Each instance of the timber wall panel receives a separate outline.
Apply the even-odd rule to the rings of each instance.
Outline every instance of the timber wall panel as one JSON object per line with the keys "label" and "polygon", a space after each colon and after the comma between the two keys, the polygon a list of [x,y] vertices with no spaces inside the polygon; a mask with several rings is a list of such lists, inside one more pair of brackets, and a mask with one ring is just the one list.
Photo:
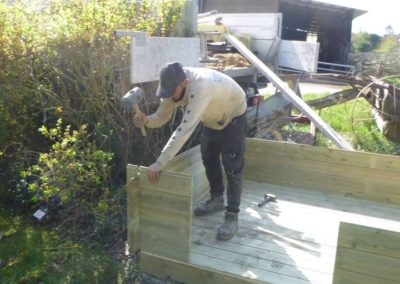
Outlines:
{"label": "timber wall panel", "polygon": [[163,171],[163,172],[157,184],[150,183],[147,178],[147,168],[140,167],[139,171],[141,196],[140,201],[140,242],[142,251],[144,251],[183,261],[188,261],[190,251],[191,235],[191,228],[192,222],[191,218],[192,210],[192,194],[193,182],[191,176]]}
{"label": "timber wall panel", "polygon": [[400,251],[399,247],[400,241],[400,231],[391,231],[354,224],[346,223],[340,223],[333,284],[350,283],[400,283]]}
{"label": "timber wall panel", "polygon": [[208,181],[206,177],[205,170],[202,160],[200,150],[200,146],[195,146],[197,147],[192,148],[185,152],[180,154],[167,164],[165,170],[169,170],[168,171],[192,175],[193,179],[193,192],[192,203],[196,204],[202,200],[208,194],[209,190],[209,185]]}
{"label": "timber wall panel", "polygon": [[147,168],[128,165],[127,170],[128,188],[128,242],[131,252],[140,249],[144,251],[183,261],[188,261],[190,251],[191,235],[191,226],[193,178],[190,175],[180,174],[163,171],[158,184],[153,184],[148,181],[147,174]]}
{"label": "timber wall panel", "polygon": [[293,144],[256,139],[248,139],[247,144],[245,174],[246,178],[255,181],[287,186],[293,186],[305,189],[323,192],[338,193],[345,196],[351,196],[375,201],[400,204],[400,157],[368,153],[354,152],[303,145]]}

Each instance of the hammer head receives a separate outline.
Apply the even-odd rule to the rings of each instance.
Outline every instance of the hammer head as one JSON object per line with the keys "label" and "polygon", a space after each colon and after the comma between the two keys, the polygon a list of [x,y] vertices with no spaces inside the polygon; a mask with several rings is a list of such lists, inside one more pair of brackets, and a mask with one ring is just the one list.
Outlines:
{"label": "hammer head", "polygon": [[141,88],[137,87],[135,87],[129,91],[122,97],[120,101],[123,108],[128,109],[133,108],[131,107],[135,104],[138,104],[140,100],[144,97],[144,92]]}

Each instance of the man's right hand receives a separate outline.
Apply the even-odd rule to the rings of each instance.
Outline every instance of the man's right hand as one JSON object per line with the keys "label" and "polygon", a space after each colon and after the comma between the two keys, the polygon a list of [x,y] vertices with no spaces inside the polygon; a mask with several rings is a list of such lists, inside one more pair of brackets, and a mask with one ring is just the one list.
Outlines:
{"label": "man's right hand", "polygon": [[140,128],[145,126],[148,120],[147,116],[142,112],[137,112],[133,118],[133,122],[136,127]]}

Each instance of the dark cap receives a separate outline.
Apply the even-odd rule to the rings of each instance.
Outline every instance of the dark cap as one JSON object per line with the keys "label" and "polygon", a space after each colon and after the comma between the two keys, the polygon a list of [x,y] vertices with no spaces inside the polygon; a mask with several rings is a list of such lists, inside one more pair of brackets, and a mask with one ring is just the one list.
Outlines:
{"label": "dark cap", "polygon": [[178,84],[186,79],[186,75],[181,64],[176,62],[172,62],[174,63],[169,63],[163,67],[160,73],[160,82],[157,91],[156,96],[163,98],[168,98],[172,96]]}

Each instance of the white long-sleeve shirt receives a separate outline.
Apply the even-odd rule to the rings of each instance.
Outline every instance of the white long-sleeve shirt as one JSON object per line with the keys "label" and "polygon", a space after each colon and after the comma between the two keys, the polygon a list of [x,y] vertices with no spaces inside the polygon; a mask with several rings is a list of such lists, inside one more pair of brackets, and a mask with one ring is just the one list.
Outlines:
{"label": "white long-sleeve shirt", "polygon": [[147,127],[154,128],[164,125],[171,117],[176,107],[183,106],[185,110],[181,123],[174,132],[163,149],[157,161],[164,167],[176,154],[189,138],[200,121],[207,127],[218,130],[225,128],[230,121],[235,117],[243,114],[246,110],[246,99],[245,94],[241,87],[230,77],[215,70],[204,68],[184,68],[188,81],[184,96],[182,100],[178,102],[168,99],[161,99],[161,102],[156,112],[148,117]]}

